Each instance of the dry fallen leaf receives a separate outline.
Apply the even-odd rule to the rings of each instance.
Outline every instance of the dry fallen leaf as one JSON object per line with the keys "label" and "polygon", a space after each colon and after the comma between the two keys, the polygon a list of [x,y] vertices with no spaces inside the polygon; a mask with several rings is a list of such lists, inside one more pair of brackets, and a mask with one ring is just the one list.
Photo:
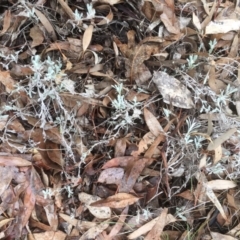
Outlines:
{"label": "dry fallen leaf", "polygon": [[104,12],[106,11],[108,12],[107,16],[102,19],[99,23],[96,24],[98,25],[102,25],[109,24],[113,19],[113,14],[110,6],[108,5],[99,5],[101,6],[97,6],[96,8],[99,12],[99,10]]}
{"label": "dry fallen leaf", "polygon": [[129,165],[128,165],[124,176],[122,180],[119,185],[119,192],[123,192],[127,193],[131,191],[138,178],[149,160],[146,158],[142,158],[144,159],[140,159],[133,162]]}
{"label": "dry fallen leaf", "polygon": [[[144,234],[145,234],[152,229],[153,229],[153,228],[159,219],[159,217],[157,217],[153,219],[140,227],[135,231],[128,235],[128,239],[135,239]],[[176,219],[173,215],[169,214],[167,214],[166,220],[166,224],[168,224],[176,221]]]}
{"label": "dry fallen leaf", "polygon": [[222,234],[217,232],[210,232],[210,233],[212,237],[212,239],[227,240],[237,240],[237,238],[231,236],[226,234]]}
{"label": "dry fallen leaf", "polygon": [[107,3],[111,5],[117,4],[121,2],[123,0],[99,0],[99,2],[103,3]]}
{"label": "dry fallen leaf", "polygon": [[43,43],[44,39],[43,33],[42,32],[40,28],[36,25],[30,29],[30,37],[33,39],[33,43],[32,41],[31,46],[32,48],[38,46]]}
{"label": "dry fallen leaf", "polygon": [[91,206],[98,207],[102,207],[119,208],[123,208],[133,204],[139,200],[139,197],[134,197],[136,196],[126,193],[118,193],[114,195],[107,198],[106,199],[97,201],[91,204],[89,205]]}
{"label": "dry fallen leaf", "polygon": [[83,51],[84,52],[86,51],[91,41],[93,32],[93,26],[91,23],[85,31],[83,35],[82,43]]}
{"label": "dry fallen leaf", "polygon": [[0,81],[6,88],[6,90],[9,94],[10,93],[14,90],[15,86],[15,82],[11,76],[9,72],[10,71],[0,71]]}
{"label": "dry fallen leaf", "polygon": [[11,22],[11,16],[12,18],[11,13],[11,11],[10,10],[6,10],[5,12],[4,19],[3,27],[0,33],[0,37],[1,36],[6,33],[10,26]]}
{"label": "dry fallen leaf", "polygon": [[237,130],[236,128],[233,128],[229,130],[221,135],[217,138],[213,140],[213,141],[209,143],[207,150],[211,151],[216,149],[217,148],[224,142],[230,138]]}
{"label": "dry fallen leaf", "polygon": [[78,194],[78,197],[80,201],[86,204],[86,206],[92,214],[96,217],[100,219],[107,219],[111,217],[111,209],[108,207],[98,207],[90,206],[91,204],[96,202],[97,201],[101,201],[101,198],[97,196],[95,196],[82,192]]}
{"label": "dry fallen leaf", "polygon": [[45,231],[47,232],[37,233],[33,233],[33,235],[34,239],[39,240],[44,240],[48,239],[55,240],[65,240],[67,235],[61,231]]}
{"label": "dry fallen leaf", "polygon": [[115,236],[119,233],[123,226],[126,218],[128,214],[129,207],[127,206],[122,212],[118,220],[118,221],[113,227],[110,232],[108,236],[109,237],[111,238]]}
{"label": "dry fallen leaf", "polygon": [[59,213],[59,216],[68,223],[74,226],[80,230],[83,231],[87,229],[89,229],[97,225],[97,223],[96,222],[88,221],[84,221],[73,218],[72,217],[62,213]]}
{"label": "dry fallen leaf", "polygon": [[166,208],[164,208],[161,213],[152,229],[149,232],[145,238],[145,240],[158,240],[160,236],[162,233],[163,229],[165,226],[167,222],[167,215],[168,209]]}
{"label": "dry fallen leaf", "polygon": [[103,222],[91,228],[82,235],[79,239],[80,240],[84,240],[95,239],[97,235],[98,235],[102,232],[107,228],[108,228],[109,224],[107,222]]}
{"label": "dry fallen leaf", "polygon": [[208,181],[207,184],[207,186],[211,188],[213,190],[225,190],[230,188],[234,188],[238,186],[237,185],[235,182],[228,180],[222,180],[218,179],[216,180]]}
{"label": "dry fallen leaf", "polygon": [[157,136],[162,135],[164,134],[164,131],[162,127],[156,117],[146,108],[144,108],[144,117],[148,127],[151,132],[152,133],[153,133],[155,137],[159,137]]}
{"label": "dry fallen leaf", "polygon": [[4,166],[16,166],[20,167],[27,166],[31,166],[32,164],[32,163],[24,159],[19,157],[9,156],[0,156],[0,164]]}
{"label": "dry fallen leaf", "polygon": [[98,182],[102,183],[111,184],[117,184],[117,185],[121,182],[124,175],[124,170],[125,169],[121,168],[111,167],[113,168],[109,168],[102,171],[98,179]]}
{"label": "dry fallen leaf", "polygon": [[41,22],[49,34],[51,38],[55,41],[57,40],[57,37],[54,29],[49,21],[45,15],[40,11],[35,8],[34,11],[34,12],[37,16],[38,18]]}
{"label": "dry fallen leaf", "polygon": [[162,94],[164,102],[170,104],[177,107],[189,109],[194,107],[193,101],[192,100],[191,93],[180,81],[164,72],[160,71],[156,72],[155,71],[152,79],[153,81],[156,85],[161,94]]}
{"label": "dry fallen leaf", "polygon": [[232,31],[239,31],[240,29],[240,20],[232,19],[223,19],[221,20],[213,21],[209,22],[209,23],[206,27],[205,34],[213,34],[226,33]]}
{"label": "dry fallen leaf", "polygon": [[[206,177],[203,172],[200,172],[196,174],[196,176],[200,184],[197,185],[202,185],[201,194],[204,196],[202,197],[203,199],[205,195],[206,196],[208,197],[219,211],[224,219],[228,222],[228,219],[222,206],[217,197],[210,186],[214,184],[212,184],[208,185],[208,182]],[[198,199],[201,200],[200,198]],[[198,201],[200,202],[202,201]],[[205,200],[204,202],[206,202]]]}

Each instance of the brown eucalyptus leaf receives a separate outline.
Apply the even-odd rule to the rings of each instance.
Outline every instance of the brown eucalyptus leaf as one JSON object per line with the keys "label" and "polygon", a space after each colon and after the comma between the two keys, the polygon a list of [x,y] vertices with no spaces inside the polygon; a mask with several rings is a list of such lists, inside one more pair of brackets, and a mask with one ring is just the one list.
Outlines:
{"label": "brown eucalyptus leaf", "polygon": [[64,163],[64,159],[62,157],[62,152],[59,148],[58,144],[50,141],[48,140],[47,139],[46,144],[47,154],[51,161],[55,162],[56,163],[60,166],[63,167]]}
{"label": "brown eucalyptus leaf", "polygon": [[230,188],[234,188],[238,185],[236,183],[230,180],[224,180],[218,179],[216,180],[212,180],[208,182],[207,183],[208,186],[213,190],[225,190]]}
{"label": "brown eucalyptus leaf", "polygon": [[32,163],[20,157],[8,156],[0,156],[0,164],[4,166],[15,166],[20,167],[31,166],[32,164]]}
{"label": "brown eucalyptus leaf", "polygon": [[147,240],[158,240],[160,235],[162,234],[163,229],[165,226],[167,222],[167,215],[168,209],[166,208],[164,208],[161,213],[152,229],[149,232],[145,238]]}
{"label": "brown eucalyptus leaf", "polygon": [[181,108],[190,109],[194,107],[194,105],[191,97],[191,93],[180,81],[173,77],[162,71],[157,71],[159,72],[154,72],[154,75],[152,79],[153,81],[156,85],[161,94],[162,94],[164,102],[170,104],[170,103],[174,106]]}
{"label": "brown eucalyptus leaf", "polygon": [[99,0],[99,2],[104,3],[106,3],[112,5],[117,4],[121,2],[121,0]]}
{"label": "brown eucalyptus leaf", "polygon": [[53,27],[45,15],[40,11],[36,9],[34,9],[34,13],[36,14],[38,18],[41,22],[53,40],[56,41],[57,39],[57,37],[55,31]]}
{"label": "brown eucalyptus leaf", "polygon": [[[132,233],[128,235],[128,239],[136,239],[140,236],[145,234],[149,231],[151,231],[159,220],[159,217],[157,217],[153,219],[144,224],[136,230],[132,232]],[[169,214],[167,214],[166,219],[167,220],[163,222],[167,223],[164,225],[167,225],[168,224],[176,221],[176,219],[173,215]]]}
{"label": "brown eucalyptus leaf", "polygon": [[120,157],[124,156],[124,152],[125,154],[127,143],[126,145],[127,139],[125,138],[119,138],[121,139],[117,139],[115,146],[114,153],[114,157]]}
{"label": "brown eucalyptus leaf", "polygon": [[124,170],[125,169],[121,168],[111,167],[113,168],[109,168],[102,171],[98,179],[98,182],[102,183],[111,184],[117,184],[117,185],[121,182],[124,175]]}
{"label": "brown eucalyptus leaf", "polygon": [[97,196],[88,194],[83,192],[80,192],[78,196],[80,201],[86,204],[86,206],[91,213],[96,217],[100,219],[106,219],[111,217],[111,209],[108,207],[98,207],[90,206],[90,204],[95,202],[101,200],[101,198]]}
{"label": "brown eucalyptus leaf", "polygon": [[209,144],[207,150],[211,151],[216,149],[218,147],[224,142],[230,138],[237,130],[236,128],[233,128],[229,130],[221,135],[216,139],[215,139],[211,142]]}
{"label": "brown eucalyptus leaf", "polygon": [[125,156],[121,157],[117,157],[110,160],[103,165],[102,169],[105,169],[115,167],[126,167],[130,162],[134,161],[135,158],[132,156]]}
{"label": "brown eucalyptus leaf", "polygon": [[1,27],[3,27],[0,33],[0,37],[1,36],[6,33],[10,26],[11,22],[11,17],[12,19],[11,12],[10,10],[6,10],[5,12],[3,26]]}
{"label": "brown eucalyptus leaf", "polygon": [[104,11],[108,11],[108,13],[106,17],[102,19],[99,23],[96,24],[99,25],[104,25],[110,23],[113,19],[113,14],[110,6],[108,5],[101,5],[97,7],[96,8],[96,9],[102,11],[100,10]]}
{"label": "brown eucalyptus leaf", "polygon": [[103,232],[107,227],[108,229],[109,224],[107,222],[103,222],[98,225],[95,225],[97,226],[91,228],[82,235],[79,239],[79,240],[83,240],[96,239],[97,235],[98,235]]}
{"label": "brown eucalyptus leaf", "polygon": [[7,92],[9,93],[13,92],[11,91],[14,90],[15,86],[15,81],[11,76],[9,72],[10,71],[0,71],[0,83],[2,83],[5,87]]}
{"label": "brown eucalyptus leaf", "polygon": [[85,31],[83,35],[82,44],[83,48],[83,52],[85,52],[89,45],[91,41],[92,37],[93,29],[93,25],[91,25],[93,24],[89,25],[87,29]]}
{"label": "brown eucalyptus leaf", "polygon": [[144,108],[144,117],[148,127],[152,134],[153,132],[154,136],[158,137],[158,136],[163,134],[164,132],[163,128],[162,127],[156,117],[146,108]]}
{"label": "brown eucalyptus leaf", "polygon": [[43,43],[44,39],[43,33],[42,32],[40,28],[36,25],[30,29],[30,36],[33,40],[33,43],[32,41],[31,46],[32,48],[37,46]]}
{"label": "brown eucalyptus leaf", "polygon": [[226,33],[232,31],[239,31],[240,27],[240,20],[232,19],[221,19],[223,20],[214,21],[210,21],[206,27],[205,34],[213,34]]}
{"label": "brown eucalyptus leaf", "polygon": [[143,170],[148,162],[148,160],[147,158],[143,158],[135,161],[128,166],[126,171],[124,177],[120,183],[119,188],[119,192],[123,192],[127,193],[131,191],[133,187],[140,175]]}
{"label": "brown eucalyptus leaf", "polygon": [[[32,234],[33,238],[34,239],[43,240],[47,239],[56,240],[65,240],[67,236],[64,232],[60,231],[43,231],[45,232],[38,233],[34,233]],[[29,237],[30,234],[27,236]],[[29,239],[31,238],[27,238]]]}
{"label": "brown eucalyptus leaf", "polygon": [[139,197],[137,197],[133,195],[126,193],[118,193],[114,195],[107,198],[106,199],[97,201],[91,204],[89,205],[91,206],[98,207],[102,207],[119,208],[124,208],[128,206],[133,204],[139,200]]}

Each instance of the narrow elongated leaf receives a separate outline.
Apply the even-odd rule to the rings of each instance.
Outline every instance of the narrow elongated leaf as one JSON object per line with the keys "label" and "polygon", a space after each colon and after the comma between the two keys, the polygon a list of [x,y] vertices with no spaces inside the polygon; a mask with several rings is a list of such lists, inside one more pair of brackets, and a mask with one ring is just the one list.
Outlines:
{"label": "narrow elongated leaf", "polygon": [[236,183],[230,180],[225,180],[217,179],[219,180],[214,180],[207,182],[208,187],[209,187],[213,190],[225,190],[230,188],[234,188],[238,185]]}
{"label": "narrow elongated leaf", "polygon": [[85,52],[89,45],[91,41],[92,37],[93,29],[93,25],[89,25],[87,29],[85,31],[83,35],[82,44],[83,48],[83,52]]}
{"label": "narrow elongated leaf", "polygon": [[36,9],[34,9],[34,11],[37,16],[43,25],[54,41],[58,40],[57,39],[57,37],[54,29],[46,16],[40,11]]}
{"label": "narrow elongated leaf", "polygon": [[32,164],[32,163],[24,159],[19,157],[7,156],[0,156],[0,164],[6,166],[18,166],[16,167],[31,166]]}
{"label": "narrow elongated leaf", "polygon": [[159,237],[161,234],[167,222],[167,215],[168,209],[166,208],[164,208],[159,217],[158,218],[158,219],[153,227],[150,231],[145,238],[145,240],[155,240],[159,239]]}
{"label": "narrow elongated leaf", "polygon": [[123,208],[129,205],[131,205],[138,201],[139,199],[139,197],[134,197],[136,196],[126,193],[119,193],[117,194],[116,194],[107,198],[107,199],[94,202],[95,203],[90,204],[90,206],[98,207],[102,207],[104,206],[112,208]]}
{"label": "narrow elongated leaf", "polygon": [[158,136],[163,134],[164,132],[163,128],[162,127],[156,117],[146,108],[144,108],[144,117],[148,127],[152,134],[153,132],[154,136],[158,137]]}
{"label": "narrow elongated leaf", "polygon": [[216,139],[209,143],[207,150],[211,151],[216,149],[218,147],[224,142],[230,138],[237,130],[236,128],[233,128],[229,130],[228,131],[221,135]]}

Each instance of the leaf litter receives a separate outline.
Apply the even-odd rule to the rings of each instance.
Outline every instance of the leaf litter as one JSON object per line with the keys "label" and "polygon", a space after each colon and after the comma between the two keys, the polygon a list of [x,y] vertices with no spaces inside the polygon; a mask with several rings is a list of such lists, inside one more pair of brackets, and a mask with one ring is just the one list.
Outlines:
{"label": "leaf litter", "polygon": [[0,89],[1,93],[0,110],[0,174],[1,178],[0,203],[0,238],[5,239],[152,239],[237,239],[239,235],[239,195],[240,163],[239,68],[239,1],[200,1],[172,0],[130,1],[120,0],[71,1],[38,1],[34,4],[29,1],[3,1],[1,6],[0,55]]}

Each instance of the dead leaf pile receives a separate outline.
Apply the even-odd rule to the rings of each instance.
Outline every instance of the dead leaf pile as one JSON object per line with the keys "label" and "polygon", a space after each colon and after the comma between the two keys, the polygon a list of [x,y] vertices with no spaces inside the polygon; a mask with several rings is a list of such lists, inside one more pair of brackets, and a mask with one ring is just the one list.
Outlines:
{"label": "dead leaf pile", "polygon": [[82,240],[159,239],[239,239],[239,222],[240,136],[240,74],[239,55],[240,1],[199,0],[195,1],[179,0],[145,0],[141,1],[109,0],[77,1],[67,0],[9,1],[3,0],[0,9],[0,200],[0,239],[78,239]]}

